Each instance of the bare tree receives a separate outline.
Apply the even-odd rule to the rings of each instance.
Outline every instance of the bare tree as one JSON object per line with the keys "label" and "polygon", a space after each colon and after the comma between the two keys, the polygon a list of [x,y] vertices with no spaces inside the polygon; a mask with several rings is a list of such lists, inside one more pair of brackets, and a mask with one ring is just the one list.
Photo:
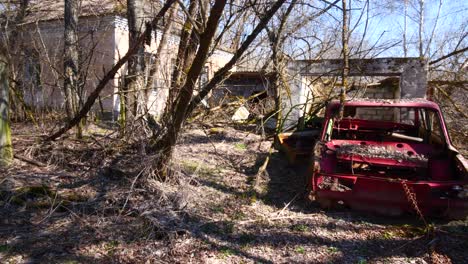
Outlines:
{"label": "bare tree", "polygon": [[273,74],[271,82],[272,86],[271,90],[274,92],[275,110],[275,117],[277,121],[277,132],[279,132],[281,128],[282,120],[281,102],[282,100],[282,90],[283,84],[281,80],[282,78],[285,65],[284,47],[284,43],[286,39],[284,35],[285,28],[289,17],[293,9],[297,2],[293,0],[289,5],[286,10],[286,11],[281,14],[279,20],[279,24],[276,30],[272,28],[266,27],[271,47],[271,60],[273,64]]}
{"label": "bare tree", "polygon": [[342,34],[342,53],[343,57],[342,80],[342,85],[340,97],[340,101],[339,118],[342,118],[344,114],[344,105],[346,97],[346,90],[348,86],[349,64],[349,54],[348,41],[349,35],[348,26],[348,22],[347,5],[346,0],[342,0],[342,11],[343,15]]}
{"label": "bare tree", "polygon": [[156,175],[161,178],[166,178],[170,172],[170,163],[172,158],[172,154],[182,126],[184,122],[190,115],[194,109],[211,90],[225,79],[229,71],[241,57],[260,32],[262,31],[279,8],[281,7],[285,0],[276,1],[269,10],[267,10],[251,33],[239,47],[230,61],[223,67],[216,72],[214,76],[202,89],[197,96],[193,96],[194,88],[196,82],[200,75],[202,68],[207,57],[218,26],[219,20],[226,4],[226,1],[218,0],[212,7],[204,30],[199,37],[200,43],[198,50],[191,64],[184,83],[176,97],[175,101],[167,111],[166,116],[170,116],[164,125],[166,128],[161,135],[155,134],[159,138],[154,138],[149,150],[158,153],[152,168]]}
{"label": "bare tree", "polygon": [[10,106],[12,109],[13,116],[17,117],[24,115],[36,124],[35,118],[31,111],[31,107],[25,103],[24,96],[24,84],[20,78],[22,72],[21,65],[10,62],[17,61],[17,58],[21,57],[22,49],[22,44],[18,45],[18,38],[22,29],[21,28],[25,17],[26,17],[30,2],[30,0],[23,0],[15,2],[8,2],[7,6],[3,6],[4,13],[10,13],[14,14],[10,17],[7,15],[2,22],[2,42],[3,40],[5,50],[4,55],[8,63],[10,77],[9,75],[10,80],[9,84],[12,94],[10,102]]}
{"label": "bare tree", "polygon": [[13,157],[13,151],[11,139],[10,123],[9,116],[9,101],[8,70],[8,66],[6,57],[2,49],[0,52],[0,166],[4,166],[8,165],[11,161]]}
{"label": "bare tree", "polygon": [[158,46],[157,50],[153,57],[154,63],[150,65],[150,69],[148,79],[146,85],[146,101],[148,101],[152,87],[153,87],[155,79],[156,79],[160,69],[162,52],[166,48],[168,39],[171,33],[173,26],[173,21],[177,11],[177,3],[171,8],[167,17],[166,23],[163,30]]}
{"label": "bare tree", "polygon": [[419,49],[418,47],[419,53],[419,57],[422,58],[424,57],[423,42],[424,21],[424,12],[425,0],[418,0],[419,8],[418,12],[419,18],[418,16],[419,22],[418,26],[419,26],[418,30],[419,42]]}
{"label": "bare tree", "polygon": [[[78,85],[79,63],[78,40],[77,25],[78,27],[78,14],[79,2],[76,0],[65,0],[64,17],[64,66],[64,86],[63,86],[65,98],[65,106],[68,119],[70,121],[80,108],[80,98],[81,98]],[[82,137],[82,121],[78,126],[78,137]]]}
{"label": "bare tree", "polygon": [[178,137],[181,128],[183,123],[186,118],[186,113],[193,94],[195,85],[203,67],[205,61],[208,55],[209,50],[217,29],[219,20],[226,4],[226,0],[216,0],[211,10],[207,23],[207,27],[200,36],[200,45],[189,71],[184,85],[182,86],[174,104],[171,106],[170,111],[172,118],[168,124],[167,131],[160,140],[156,148],[161,152],[155,164],[155,168],[158,172],[158,176],[164,178],[166,177],[169,163],[172,157],[172,153]]}
{"label": "bare tree", "polygon": [[181,31],[181,35],[177,54],[171,81],[171,85],[168,98],[166,105],[166,113],[168,108],[174,101],[178,92],[178,89],[181,85],[183,81],[182,78],[184,77],[182,75],[184,71],[190,64],[197,47],[199,38],[194,30],[193,25],[195,23],[192,18],[198,13],[199,0],[191,0],[189,6],[186,16],[187,16]]}
{"label": "bare tree", "polygon": [[204,98],[208,95],[210,91],[229,76],[229,71],[244,54],[260,33],[267,25],[273,16],[283,4],[284,4],[285,0],[277,0],[262,16],[258,23],[249,35],[245,39],[240,46],[234,53],[233,57],[223,67],[216,71],[213,77],[201,90],[191,101],[187,110],[186,116],[189,116],[192,112]]}
{"label": "bare tree", "polygon": [[145,102],[143,94],[145,65],[144,56],[145,49],[142,43],[138,45],[138,37],[142,34],[145,22],[144,19],[144,5],[143,0],[127,0],[127,16],[129,31],[129,46],[139,45],[136,53],[129,58],[128,65],[128,72],[125,79],[124,90],[124,109],[121,109],[123,114],[121,115],[123,124],[132,120],[142,108],[141,105]]}
{"label": "bare tree", "polygon": [[402,44],[403,48],[404,57],[406,57],[408,56],[407,43],[407,27],[408,9],[408,0],[404,0],[404,18],[403,33],[403,37],[402,35],[403,40]]}
{"label": "bare tree", "polygon": [[167,0],[163,6],[153,19],[145,29],[138,37],[134,43],[123,57],[117,61],[111,69],[105,73],[103,77],[96,86],[96,87],[90,94],[83,105],[79,112],[75,115],[73,119],[68,122],[63,127],[53,134],[46,138],[46,140],[54,140],[58,138],[75,126],[86,116],[91,109],[101,93],[109,81],[114,78],[118,71],[122,68],[124,64],[128,62],[131,57],[139,51],[140,46],[144,44],[144,42],[147,38],[147,35],[151,33],[152,28],[156,28],[157,25],[175,1],[176,0]]}

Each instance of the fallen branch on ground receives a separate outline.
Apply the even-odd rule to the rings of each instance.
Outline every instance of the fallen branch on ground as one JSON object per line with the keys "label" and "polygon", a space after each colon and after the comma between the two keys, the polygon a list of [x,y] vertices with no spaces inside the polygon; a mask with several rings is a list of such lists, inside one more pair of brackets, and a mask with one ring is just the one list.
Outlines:
{"label": "fallen branch on ground", "polygon": [[265,221],[265,220],[269,221],[284,220],[289,219],[287,220],[294,219],[314,219],[318,217],[315,215],[312,216],[308,215],[301,215],[299,216],[289,216],[275,217],[267,218],[269,217],[264,217],[261,219],[253,219],[236,222],[236,224],[242,225],[245,224],[254,223],[260,221]]}
{"label": "fallen branch on ground", "polygon": [[259,182],[261,175],[265,172],[270,160],[271,155],[273,150],[273,146],[271,146],[269,150],[269,151],[268,155],[265,160],[261,167],[259,169],[255,177],[254,189],[257,189],[259,184]]}
{"label": "fallen branch on ground", "polygon": [[281,215],[291,204],[300,194],[301,193],[297,193],[282,209],[277,213],[277,215]]}
{"label": "fallen branch on ground", "polygon": [[15,158],[22,161],[26,162],[39,167],[46,167],[47,165],[41,162],[31,159],[27,158],[23,156],[17,155],[19,154],[14,154],[14,158]]}

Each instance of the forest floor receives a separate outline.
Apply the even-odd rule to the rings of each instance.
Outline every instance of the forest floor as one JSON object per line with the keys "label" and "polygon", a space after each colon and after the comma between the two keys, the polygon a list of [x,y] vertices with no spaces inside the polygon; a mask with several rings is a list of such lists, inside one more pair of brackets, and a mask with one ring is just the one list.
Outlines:
{"label": "forest floor", "polygon": [[[31,131],[31,125],[15,124],[13,128],[15,152],[21,160],[15,159],[13,166],[0,172],[0,263],[462,263],[467,261],[468,222],[432,220],[429,232],[416,216],[392,217],[365,214],[345,208],[322,210],[316,203],[305,200],[305,168],[290,165],[280,153],[273,151],[264,173],[257,177],[257,172],[269,155],[271,143],[245,127],[235,127],[222,124],[210,128],[192,125],[186,129],[177,147],[175,165],[177,183],[148,180],[144,189],[141,183],[141,168],[152,159],[138,154],[138,147],[133,151],[119,149],[125,142],[117,145],[107,129],[97,129],[83,140],[69,138],[45,145],[38,145],[37,131]],[[25,161],[25,157],[39,162],[35,165]]]}

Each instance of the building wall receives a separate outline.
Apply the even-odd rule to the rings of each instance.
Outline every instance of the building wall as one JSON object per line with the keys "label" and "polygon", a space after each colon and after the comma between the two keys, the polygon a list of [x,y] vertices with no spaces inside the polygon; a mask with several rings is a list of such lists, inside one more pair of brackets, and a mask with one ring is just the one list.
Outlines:
{"label": "building wall", "polygon": [[[32,87],[31,82],[23,75],[25,102],[37,107],[44,107],[63,108],[64,97],[62,92],[63,82],[63,54],[64,44],[63,39],[64,29],[63,20],[50,21],[40,22],[34,25],[28,25],[21,37],[22,43],[23,56],[18,61],[18,67],[21,73],[32,56],[36,58],[39,63],[40,71],[39,75],[40,79],[40,87]],[[85,98],[92,91],[103,76],[105,72],[111,68],[114,62],[114,50],[111,48],[114,42],[114,32],[113,17],[105,17],[101,19],[89,17],[80,19],[79,28],[79,47],[80,57],[82,61],[82,67],[87,69],[85,76],[86,81],[84,93]],[[105,109],[112,107],[112,94],[114,83],[110,82],[106,87],[100,97],[100,102],[97,107],[102,107]]]}
{"label": "building wall", "polygon": [[[396,99],[400,98],[399,89],[398,78],[389,78],[381,81],[379,85],[372,86],[368,87],[364,87],[362,93],[362,98],[377,99]],[[396,116],[395,109],[391,108],[358,108],[356,112],[356,118],[361,118],[367,120],[380,120],[393,121]]]}
{"label": "building wall", "polygon": [[[398,84],[392,84],[392,88],[383,86],[377,87],[368,87],[364,94],[356,97],[365,97],[375,99],[397,99],[422,98],[426,96],[427,78],[427,61],[419,58],[376,58],[374,59],[350,59],[350,78],[362,76],[377,77],[384,77],[399,78]],[[316,96],[320,96],[321,92],[316,90],[326,88],[311,81],[318,78],[327,77],[338,77],[341,75],[342,63],[342,59],[334,59],[330,60],[307,60],[291,61],[288,65],[289,82],[288,84],[290,91],[291,97],[283,97],[282,102],[284,113],[288,113],[285,123],[291,126],[295,125],[308,109],[309,105],[314,102]],[[386,111],[379,113],[371,111],[363,114],[374,115],[375,118],[382,117],[388,118],[397,116],[396,114]],[[332,88],[329,94],[332,95],[339,93],[339,89]],[[348,94],[348,98],[353,98],[352,94]],[[412,113],[401,113],[410,116]]]}
{"label": "building wall", "polygon": [[247,98],[255,94],[266,90],[268,94],[272,95],[271,91],[268,90],[270,83],[269,76],[256,72],[233,72],[229,78],[220,86],[216,88],[212,91],[212,95],[210,99],[210,103],[214,105],[222,103],[224,99],[234,98],[241,97]]}
{"label": "building wall", "polygon": [[[63,20],[53,20],[27,26],[21,38],[25,50],[38,55],[41,85],[33,89],[31,83],[25,82],[25,98],[27,103],[36,107],[46,107],[63,108],[64,98],[62,90],[63,84],[63,41],[64,27]],[[93,91],[106,72],[128,51],[128,46],[129,33],[126,19],[118,16],[109,15],[100,17],[87,17],[79,19],[80,54],[81,58],[86,58],[85,68],[87,69],[86,73],[85,98]],[[160,58],[159,70],[151,92],[148,107],[151,114],[158,115],[164,110],[167,97],[169,93],[170,80],[178,47],[179,39],[178,35],[171,34],[168,39],[166,48],[162,50],[162,54]],[[120,108],[120,102],[118,92],[120,87],[124,84],[123,77],[127,71],[127,67],[123,66],[112,81],[110,81],[101,93],[99,100],[94,106],[95,110],[110,114],[114,120],[118,117],[118,112]],[[228,52],[216,50],[206,62],[206,76],[207,80],[212,78],[215,71],[224,66],[233,55]],[[151,44],[146,46],[147,55],[156,53],[161,37],[161,31],[155,36],[153,35]],[[24,63],[30,56],[26,53],[17,67],[24,68]],[[146,78],[149,78],[149,65]]]}
{"label": "building wall", "polygon": [[[209,69],[208,75],[209,79],[211,79],[216,71],[226,65],[233,56],[233,53],[219,49],[216,49],[212,54],[206,61],[206,65]],[[234,71],[237,70],[235,66],[230,70]]]}
{"label": "building wall", "polygon": [[[227,51],[217,49],[208,57],[205,63],[205,66],[202,72],[195,89],[194,94],[198,94],[198,93],[209,80],[212,79],[216,72],[227,64],[231,58],[232,58],[233,54]],[[214,106],[220,104],[222,99],[229,94],[229,90],[225,88],[226,84],[225,82],[222,86],[214,88],[207,96],[202,103],[206,106]],[[235,66],[230,70],[233,71],[237,68]]]}
{"label": "building wall", "polygon": [[[149,113],[158,116],[161,114],[165,107],[166,101],[169,94],[170,80],[179,42],[179,37],[175,35],[170,35],[167,40],[165,48],[161,52],[158,72],[154,80],[152,89],[149,95],[148,106]],[[115,31],[115,63],[129,50],[129,33],[126,19],[118,16]],[[149,74],[152,63],[148,55],[157,53],[158,46],[161,40],[162,33],[158,31],[157,36],[153,34],[150,45],[145,45],[145,52],[147,56],[146,70],[146,74],[145,78],[151,78]],[[118,112],[120,109],[120,99],[118,95],[118,88],[124,85],[123,78],[127,71],[127,67],[125,66],[120,69],[118,76],[115,81],[116,85],[115,89],[114,104],[114,112]]]}

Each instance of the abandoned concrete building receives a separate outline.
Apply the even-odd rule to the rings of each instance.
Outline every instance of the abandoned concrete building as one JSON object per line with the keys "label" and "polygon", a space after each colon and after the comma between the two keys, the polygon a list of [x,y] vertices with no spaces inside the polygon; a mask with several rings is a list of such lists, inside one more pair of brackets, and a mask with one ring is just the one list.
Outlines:
{"label": "abandoned concrete building", "polygon": [[[235,70],[230,74],[229,78],[224,81],[222,85],[213,90],[211,95],[210,102],[214,104],[219,104],[224,100],[228,100],[231,98],[235,98],[242,97],[247,98],[254,95],[262,92],[268,92],[271,81],[271,74],[258,71],[247,71]],[[259,99],[265,98],[268,94],[264,93]],[[268,95],[271,95],[269,92]]]}
{"label": "abandoned concrete building", "polygon": [[[423,59],[417,58],[377,58],[373,59],[350,59],[350,86],[346,96],[349,98],[389,99],[424,98],[428,92],[427,62]],[[325,60],[297,60],[289,62],[285,79],[288,81],[281,97],[283,118],[285,122],[284,130],[296,125],[297,121],[306,116],[319,104],[338,95],[341,83],[342,59],[327,59]],[[220,86],[213,90],[210,103],[215,104],[231,100],[235,100],[240,97],[247,98],[260,92],[265,91],[260,99],[267,97],[271,99],[275,94],[271,89],[271,72],[252,68],[245,70],[239,64],[237,71],[233,71],[230,77]],[[389,119],[393,114],[390,109],[388,113],[374,113],[378,119],[386,114]],[[362,115],[371,113],[357,113]]]}
{"label": "abandoned concrete building", "polygon": [[[26,103],[36,108],[50,107],[55,108],[62,108],[64,99],[62,92],[63,79],[61,73],[62,69],[64,22],[63,18],[64,2],[55,0],[35,0],[30,2],[30,6],[19,36],[22,53],[17,62],[22,70],[22,80],[24,96]],[[84,97],[92,90],[104,75],[127,51],[129,47],[129,34],[125,8],[119,1],[103,0],[86,0],[81,2],[78,27],[79,35],[80,58],[82,66],[87,71],[84,75]],[[168,93],[168,83],[175,60],[179,41],[179,36],[182,20],[174,19],[174,25],[166,46],[162,51],[161,58],[161,67],[159,75],[156,79],[148,104],[149,112],[156,115],[163,111]],[[118,116],[119,106],[118,88],[123,84],[123,77],[127,71],[125,65],[119,72],[114,80],[111,80],[101,94],[95,110],[114,119]],[[232,53],[223,49],[218,49],[207,59],[201,78],[202,82],[212,78],[216,70],[223,66],[232,57]],[[159,44],[162,33],[163,22],[160,28],[153,32],[151,44],[145,47],[148,56],[155,53]],[[159,1],[149,1],[145,11],[151,19],[159,10]]]}
{"label": "abandoned concrete building", "polygon": [[[42,1],[36,0],[31,2],[29,11],[19,37],[22,53],[17,62],[21,68],[23,92],[26,103],[35,107],[50,107],[61,108],[63,104],[63,78],[61,72],[62,68],[64,23],[63,18],[63,1],[51,0]],[[79,23],[80,47],[81,64],[86,70],[84,81],[85,98],[107,71],[125,54],[129,47],[128,42],[129,34],[125,9],[118,1],[104,0],[82,0]],[[375,59],[350,59],[350,78],[368,77],[380,78],[378,83],[371,82],[356,84],[360,88],[350,92],[349,96],[390,99],[424,97],[426,93],[427,81],[427,71],[425,61],[418,58],[379,58]],[[287,68],[289,84],[282,99],[283,114],[287,113],[286,123],[293,123],[306,114],[314,104],[328,95],[329,87],[339,87],[330,80],[341,75],[341,59],[333,60],[308,60],[290,61]],[[232,69],[231,75],[223,84],[213,91],[208,102],[212,105],[218,105],[225,97],[248,97],[259,92],[268,91],[265,95],[272,96],[270,89],[270,75],[255,69],[244,70],[240,67]],[[182,20],[175,18],[175,25],[169,37],[167,44],[161,55],[162,66],[151,93],[148,107],[151,113],[156,115],[163,111],[168,93],[169,82],[179,41],[179,36]],[[114,79],[108,83],[94,109],[116,120],[120,107],[118,91],[123,84],[123,76],[127,73],[124,66]],[[208,59],[203,70],[199,85],[209,80],[217,70],[226,64],[233,57],[229,49],[218,48]],[[156,51],[162,33],[160,28],[153,33],[151,44],[145,47],[149,56]],[[160,8],[157,1],[150,1],[154,5],[146,5],[148,17],[152,17]]]}
{"label": "abandoned concrete building", "polygon": [[[377,58],[373,59],[350,59],[350,79],[351,86],[347,94],[348,99],[357,98],[384,99],[396,99],[425,98],[427,91],[427,64],[424,59],[416,58]],[[329,60],[307,60],[293,61],[288,64],[290,96],[286,95],[282,96],[283,118],[285,118],[285,129],[297,123],[299,119],[308,114],[315,105],[339,93],[341,80],[339,80],[342,70],[342,60],[337,59]],[[357,113],[362,115],[371,114],[382,116],[388,114],[390,119],[390,113]]]}

